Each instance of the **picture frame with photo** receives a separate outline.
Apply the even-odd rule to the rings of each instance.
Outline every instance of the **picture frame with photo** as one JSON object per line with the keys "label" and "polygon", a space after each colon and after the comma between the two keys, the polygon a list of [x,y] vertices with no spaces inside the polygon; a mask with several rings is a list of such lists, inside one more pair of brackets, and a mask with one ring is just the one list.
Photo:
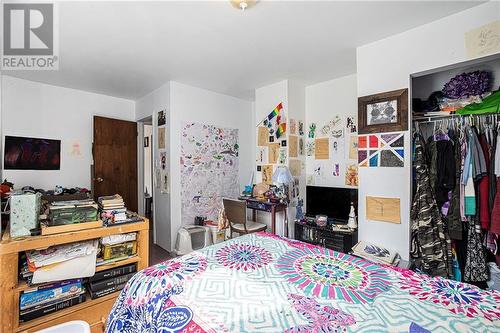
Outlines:
{"label": "picture frame with photo", "polygon": [[362,97],[358,98],[358,133],[363,134],[390,132],[394,132],[407,130],[408,126],[408,89],[401,89]]}

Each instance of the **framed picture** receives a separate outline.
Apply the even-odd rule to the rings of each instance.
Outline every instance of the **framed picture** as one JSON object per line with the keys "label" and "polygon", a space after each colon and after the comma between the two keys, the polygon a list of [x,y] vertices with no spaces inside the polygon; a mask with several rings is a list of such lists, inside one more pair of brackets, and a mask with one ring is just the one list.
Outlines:
{"label": "framed picture", "polygon": [[4,169],[11,170],[60,170],[61,154],[61,141],[57,140],[40,138],[9,136],[5,136],[4,153]]}
{"label": "framed picture", "polygon": [[393,91],[372,95],[362,97],[358,98],[358,114],[359,126],[358,130],[360,134],[403,131],[408,129],[408,89],[401,89]]}

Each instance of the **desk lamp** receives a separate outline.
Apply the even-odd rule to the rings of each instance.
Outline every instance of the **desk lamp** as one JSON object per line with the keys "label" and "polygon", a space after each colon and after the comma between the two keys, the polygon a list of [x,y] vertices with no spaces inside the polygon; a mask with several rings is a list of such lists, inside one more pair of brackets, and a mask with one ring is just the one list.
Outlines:
{"label": "desk lamp", "polygon": [[292,181],[293,183],[293,178],[288,168],[289,167],[283,166],[285,165],[281,165],[276,168],[272,177],[272,182],[278,184],[279,192],[282,202],[288,203],[288,186]]}

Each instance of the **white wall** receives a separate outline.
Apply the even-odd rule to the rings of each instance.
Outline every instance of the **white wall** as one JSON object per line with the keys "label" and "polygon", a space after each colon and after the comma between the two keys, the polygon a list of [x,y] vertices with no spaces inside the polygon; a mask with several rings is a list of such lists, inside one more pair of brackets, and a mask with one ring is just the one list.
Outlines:
{"label": "white wall", "polygon": [[[351,116],[357,118],[357,78],[355,74],[346,76],[312,85],[306,87],[306,132],[310,123],[316,123],[317,127],[316,133],[319,133],[322,126],[330,121],[337,115],[341,117],[341,126],[344,130],[344,159],[335,161],[332,157],[326,162],[328,175],[322,182],[313,184],[319,186],[342,187],[354,188],[345,184],[345,177],[346,163],[348,162],[350,133],[346,129],[346,117]],[[308,174],[312,174],[316,161],[313,155],[306,157],[306,169]],[[332,176],[334,163],[340,163],[340,177],[335,177]],[[356,159],[351,162],[357,164]]]}
{"label": "white wall", "polygon": [[[484,4],[408,31],[358,48],[357,53],[357,59],[358,97],[408,87],[410,74],[467,60],[463,33],[499,19],[500,13],[500,5],[497,1]],[[360,168],[359,178],[359,239],[369,241],[394,249],[399,252],[404,260],[409,258],[409,217],[411,198],[410,132],[407,130],[405,141],[405,168]],[[369,221],[365,220],[365,199],[366,195],[397,197],[401,197],[401,212],[402,224],[397,224]]]}
{"label": "white wall", "polygon": [[[3,170],[3,177],[14,183],[17,188],[29,185],[37,188],[52,189],[57,185],[68,187],[85,187],[91,189],[90,168],[92,161],[91,148],[93,133],[93,116],[97,115],[107,117],[134,121],[135,107],[134,101],[66,88],[29,81],[2,75],[2,135],[36,137],[61,140],[61,170]],[[72,154],[73,144],[79,144],[81,155]]]}
{"label": "white wall", "polygon": [[252,103],[244,100],[175,82],[171,82],[170,86],[171,102],[170,106],[171,112],[171,133],[170,137],[171,145],[171,216],[172,226],[171,245],[175,244],[176,233],[181,226],[181,202],[180,155],[181,129],[183,122],[198,122],[228,128],[238,128],[240,150],[239,159],[239,172],[240,192],[248,181],[250,172],[253,171],[255,151],[253,141],[253,122],[254,116]]}

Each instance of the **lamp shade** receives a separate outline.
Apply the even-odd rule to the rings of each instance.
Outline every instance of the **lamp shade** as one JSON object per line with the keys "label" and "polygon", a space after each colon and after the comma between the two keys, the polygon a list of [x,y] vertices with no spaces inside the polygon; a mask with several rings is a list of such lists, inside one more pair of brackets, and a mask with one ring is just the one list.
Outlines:
{"label": "lamp shade", "polygon": [[292,182],[293,178],[288,168],[289,167],[283,166],[285,165],[281,165],[276,168],[272,177],[273,182],[281,184],[288,184]]}

